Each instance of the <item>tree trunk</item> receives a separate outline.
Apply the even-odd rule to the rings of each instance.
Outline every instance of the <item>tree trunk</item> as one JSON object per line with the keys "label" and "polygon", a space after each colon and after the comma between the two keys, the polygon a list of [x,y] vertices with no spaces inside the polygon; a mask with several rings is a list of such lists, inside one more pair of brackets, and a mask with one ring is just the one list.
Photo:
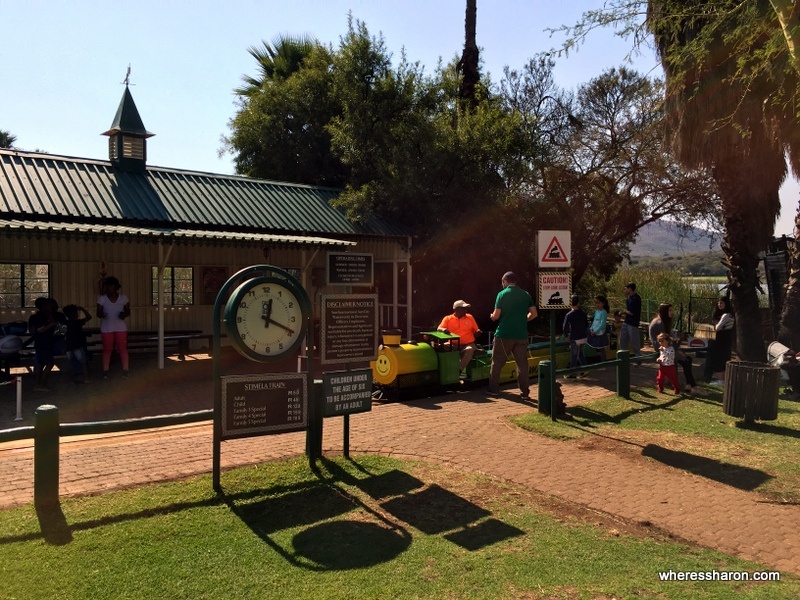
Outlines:
{"label": "tree trunk", "polygon": [[772,6],[778,19],[786,41],[793,67],[800,73],[800,8],[794,0],[770,0]]}
{"label": "tree trunk", "polygon": [[781,316],[781,321],[778,338],[781,343],[800,353],[800,238],[800,203],[796,215],[794,232],[795,242],[790,252],[789,269],[789,278]]}
{"label": "tree trunk", "polygon": [[459,97],[474,107],[477,103],[476,94],[476,87],[480,81],[479,66],[479,53],[476,41],[477,0],[467,0],[466,5],[465,30],[465,42],[463,54],[458,64],[458,69],[462,76],[459,86]]}
{"label": "tree trunk", "polygon": [[725,165],[715,167],[714,176],[721,192],[723,207],[723,223],[725,230],[722,247],[728,261],[728,276],[736,325],[737,352],[742,361],[765,362],[766,356],[756,284],[758,280],[759,253],[763,252],[772,238],[775,219],[779,204],[778,191],[756,175],[759,171],[757,161],[744,158],[738,161],[728,160]]}

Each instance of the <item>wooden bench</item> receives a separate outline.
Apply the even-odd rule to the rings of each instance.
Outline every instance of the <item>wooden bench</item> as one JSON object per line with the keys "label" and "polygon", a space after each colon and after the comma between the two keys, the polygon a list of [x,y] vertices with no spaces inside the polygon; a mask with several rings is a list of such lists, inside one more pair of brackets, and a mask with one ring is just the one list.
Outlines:
{"label": "wooden bench", "polygon": [[[177,334],[165,332],[164,339],[165,350],[168,344],[177,343],[177,352],[179,360],[184,360],[186,355],[190,352],[189,344],[191,340],[205,340],[210,351],[214,334],[207,334],[200,332],[195,333]],[[155,335],[144,338],[141,343],[150,343],[154,345],[157,350],[159,336]]]}
{"label": "wooden bench", "polygon": [[[177,354],[180,360],[185,360],[185,356],[190,353],[190,341],[195,340],[206,340],[210,351],[213,339],[213,334],[204,333],[200,330],[166,330],[164,334],[164,346],[166,354]],[[128,331],[127,351],[134,353],[156,353],[158,349],[158,331]],[[25,346],[16,356],[7,358],[3,360],[2,368],[8,373],[12,366],[21,366],[31,371],[34,364],[35,353],[32,344],[32,336],[26,335],[21,336],[25,341]],[[95,354],[102,355],[102,341],[98,328],[89,328],[85,330],[87,337],[87,350],[90,357]],[[56,354],[55,359],[66,360],[66,353]]]}
{"label": "wooden bench", "polygon": [[[184,360],[190,350],[189,346],[191,340],[206,340],[209,349],[214,335],[204,333],[200,330],[165,330],[164,335],[164,346],[166,354],[177,354],[180,360]],[[128,352],[156,352],[158,348],[158,331],[128,331]]]}

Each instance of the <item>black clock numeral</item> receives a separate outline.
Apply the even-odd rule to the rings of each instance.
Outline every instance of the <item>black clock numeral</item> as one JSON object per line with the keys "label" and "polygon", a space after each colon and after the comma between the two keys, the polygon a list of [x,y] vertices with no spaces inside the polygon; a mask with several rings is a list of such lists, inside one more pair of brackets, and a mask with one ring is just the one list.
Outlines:
{"label": "black clock numeral", "polygon": [[280,350],[282,350],[284,348],[283,343],[279,343],[278,348]]}
{"label": "black clock numeral", "polygon": [[247,334],[243,332],[242,334],[241,332],[241,338],[244,342],[246,340],[247,336]]}
{"label": "black clock numeral", "polygon": [[266,345],[265,348],[265,354],[270,354],[271,352],[271,347],[268,345]]}
{"label": "black clock numeral", "polygon": [[242,317],[241,316],[237,316],[237,323],[242,323],[243,321]]}
{"label": "black clock numeral", "polygon": [[242,302],[241,300],[240,307],[242,309],[246,309],[247,307],[247,302],[243,300]]}
{"label": "black clock numeral", "polygon": [[293,302],[289,302],[288,304],[288,308],[292,308],[294,307],[294,303]]}

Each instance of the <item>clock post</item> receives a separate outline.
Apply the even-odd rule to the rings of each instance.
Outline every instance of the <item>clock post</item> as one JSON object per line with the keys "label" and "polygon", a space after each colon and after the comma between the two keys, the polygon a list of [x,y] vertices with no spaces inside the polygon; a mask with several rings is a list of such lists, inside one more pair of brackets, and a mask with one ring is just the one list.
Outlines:
{"label": "clock post", "polygon": [[307,435],[307,452],[313,465],[315,444],[312,439],[316,434],[317,409],[313,397],[313,351],[307,351],[307,369],[305,373],[264,373],[223,376],[221,365],[221,337],[224,330],[232,346],[243,356],[254,363],[276,363],[296,354],[306,340],[306,350],[314,348],[311,300],[300,283],[285,270],[269,265],[254,265],[238,271],[222,286],[215,301],[213,320],[213,368],[214,404],[213,443],[213,487],[220,494],[221,442],[227,439],[282,433],[306,429]]}

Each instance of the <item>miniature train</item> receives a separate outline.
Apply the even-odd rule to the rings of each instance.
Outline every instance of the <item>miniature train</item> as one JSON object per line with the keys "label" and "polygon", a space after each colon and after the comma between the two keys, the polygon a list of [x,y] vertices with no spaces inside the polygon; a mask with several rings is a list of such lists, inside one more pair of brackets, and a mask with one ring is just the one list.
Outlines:
{"label": "miniature train", "polygon": [[[491,366],[491,350],[478,349],[465,370],[465,376],[460,376],[459,367],[460,349],[458,336],[436,331],[420,333],[421,340],[401,343],[400,332],[386,332],[376,360],[370,363],[376,397],[394,397],[455,389],[461,386],[475,386],[488,383]],[[550,341],[528,344],[528,368],[531,377],[537,377],[539,361],[550,359]],[[566,368],[569,363],[569,343],[560,339],[556,344],[556,368]],[[512,359],[503,366],[500,379],[501,383],[517,381],[517,365]]]}

